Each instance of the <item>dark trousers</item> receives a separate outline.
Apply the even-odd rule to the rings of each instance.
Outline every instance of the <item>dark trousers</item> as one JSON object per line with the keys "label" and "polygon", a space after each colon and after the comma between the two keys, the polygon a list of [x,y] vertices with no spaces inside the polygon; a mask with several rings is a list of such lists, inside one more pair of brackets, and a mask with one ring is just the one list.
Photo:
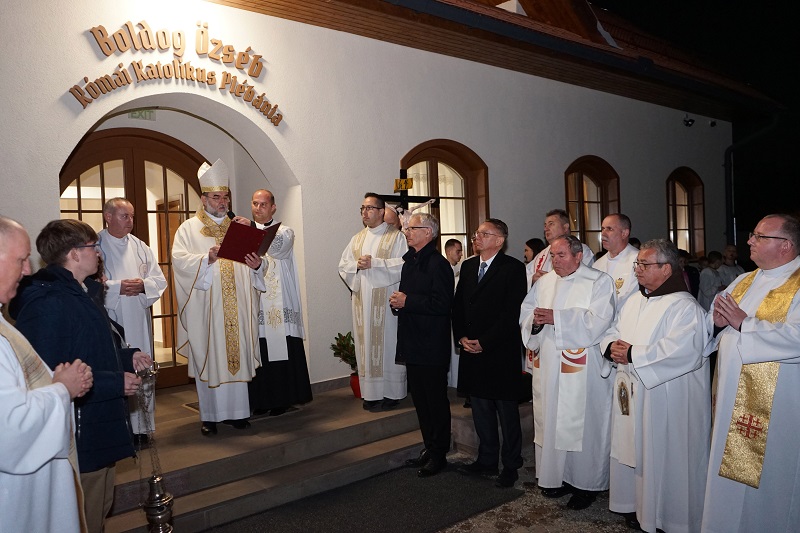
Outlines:
{"label": "dark trousers", "polygon": [[[522,434],[519,413],[519,403],[515,400],[494,400],[471,396],[472,414],[476,432],[479,438],[479,449],[477,462],[483,465],[490,466],[497,465],[499,453],[504,469],[515,470],[519,469],[523,464],[521,453]],[[498,427],[498,417],[503,436],[502,451],[500,445]]]}
{"label": "dark trousers", "polygon": [[450,404],[447,394],[447,378],[448,366],[431,366],[407,364],[407,383],[416,411],[425,447],[435,458],[444,459],[450,448],[451,432],[451,423]]}

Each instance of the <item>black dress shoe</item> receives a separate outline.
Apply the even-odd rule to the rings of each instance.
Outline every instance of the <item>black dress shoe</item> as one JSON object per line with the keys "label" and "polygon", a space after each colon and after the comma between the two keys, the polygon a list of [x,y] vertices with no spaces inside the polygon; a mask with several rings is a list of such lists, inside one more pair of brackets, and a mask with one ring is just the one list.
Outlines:
{"label": "black dress shoe", "polygon": [[641,527],[635,512],[629,513],[622,513],[625,520],[626,526],[631,529],[641,531]]}
{"label": "black dress shoe", "polygon": [[405,461],[405,466],[416,467],[421,467],[425,465],[431,457],[430,453],[427,449],[423,449],[420,453],[418,457],[409,459]]}
{"label": "black dress shoe", "polygon": [[201,428],[201,435],[205,436],[217,435],[217,429],[216,422],[212,422],[202,421]]}
{"label": "black dress shoe", "polygon": [[510,488],[514,486],[519,476],[517,470],[504,468],[498,477],[496,481],[495,486],[499,488]]}
{"label": "black dress shoe", "polygon": [[418,477],[430,477],[435,475],[442,471],[447,465],[446,459],[438,458],[431,457],[417,472]]}
{"label": "black dress shoe", "polygon": [[497,466],[485,465],[476,461],[472,463],[461,465],[458,469],[459,472],[467,475],[488,476],[497,475],[498,471]]}
{"label": "black dress shoe", "polygon": [[376,400],[372,401],[368,400],[364,400],[362,404],[363,409],[368,411],[372,411],[377,408],[379,409],[380,408],[381,400]]}
{"label": "black dress shoe", "polygon": [[568,502],[567,507],[574,510],[580,510],[588,508],[596,499],[596,493],[592,491],[588,491],[579,489],[575,489],[572,496]]}
{"label": "black dress shoe", "polygon": [[244,418],[244,419],[226,420],[222,423],[232,426],[236,429],[245,429],[250,427],[250,423],[248,419]]}
{"label": "black dress shoe", "polygon": [[565,484],[560,487],[552,488],[542,488],[541,491],[542,495],[547,498],[560,498],[564,496],[573,492],[573,488],[569,485]]}
{"label": "black dress shoe", "polygon": [[400,400],[394,399],[384,398],[381,403],[381,411],[388,411],[396,409],[398,407]]}

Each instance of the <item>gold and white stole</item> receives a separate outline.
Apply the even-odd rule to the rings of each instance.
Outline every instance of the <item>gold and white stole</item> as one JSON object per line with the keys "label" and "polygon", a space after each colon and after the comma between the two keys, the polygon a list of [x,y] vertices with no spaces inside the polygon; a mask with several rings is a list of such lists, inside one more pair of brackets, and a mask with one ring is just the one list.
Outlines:
{"label": "gold and white stole", "polygon": [[[359,375],[363,377],[383,377],[384,345],[384,335],[386,304],[388,300],[386,287],[372,288],[372,299],[368,317],[370,324],[370,338],[365,340],[365,322],[362,290],[354,293],[355,321],[354,327],[355,331]],[[372,257],[382,259],[390,259],[397,239],[400,233],[397,229],[387,224],[384,232],[380,239],[377,250]],[[362,248],[369,231],[366,227],[358,233],[353,241],[352,252],[354,258],[359,258],[362,254]],[[367,351],[370,357],[369,376],[365,375]]]}
{"label": "gold and white stole", "polygon": [[[54,384],[52,378],[44,363],[28,341],[21,333],[0,317],[0,334],[7,339],[21,366],[28,389],[32,390]],[[80,481],[78,462],[74,431],[71,431],[68,459],[73,471],[73,477],[76,493],[81,532],[88,531],[84,509],[84,500],[82,488]]]}
{"label": "gold and white stole", "polygon": [[[759,487],[766,447],[770,416],[780,367],[780,363],[772,361],[742,365],[732,416],[719,472],[720,476],[757,488]],[[755,318],[775,323],[785,322],[792,301],[800,287],[800,269],[797,269],[783,285],[769,291],[756,312]],[[752,284],[759,270],[756,270],[744,278],[730,293],[738,304]]]}

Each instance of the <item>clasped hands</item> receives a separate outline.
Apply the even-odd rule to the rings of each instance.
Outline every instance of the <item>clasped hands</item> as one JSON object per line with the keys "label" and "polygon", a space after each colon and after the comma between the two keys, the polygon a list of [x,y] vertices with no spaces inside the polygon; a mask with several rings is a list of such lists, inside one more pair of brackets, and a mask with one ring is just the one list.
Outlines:
{"label": "clasped hands", "polygon": [[71,399],[82,397],[90,390],[93,384],[93,377],[91,367],[79,359],[75,359],[72,363],[62,363],[56,366],[53,373],[52,381],[55,383],[62,383],[67,389]]}
{"label": "clasped hands", "polygon": [[125,279],[121,280],[120,285],[120,295],[125,296],[135,296],[141,293],[145,293],[144,285],[144,281],[140,278],[134,278],[130,279]]}
{"label": "clasped hands", "polygon": [[727,293],[722,292],[715,297],[714,304],[713,319],[714,325],[721,328],[729,325],[740,332],[743,320],[747,317],[747,313],[742,310],[734,299]]}

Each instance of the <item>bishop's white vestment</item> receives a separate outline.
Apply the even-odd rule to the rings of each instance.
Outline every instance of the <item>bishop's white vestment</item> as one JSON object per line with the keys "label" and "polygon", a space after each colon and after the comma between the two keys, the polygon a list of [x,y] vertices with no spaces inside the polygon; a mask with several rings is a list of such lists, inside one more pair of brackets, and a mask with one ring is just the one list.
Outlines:
{"label": "bishop's white vestment", "polygon": [[[718,349],[717,388],[702,530],[711,533],[779,532],[783,533],[796,532],[800,526],[800,375],[800,297],[795,293],[783,323],[756,319],[755,314],[768,292],[781,286],[800,268],[800,257],[771,270],[759,270],[739,303],[740,308],[747,313],[739,332],[728,326],[710,341],[706,353]],[[729,429],[740,375],[744,365],[770,361],[780,363],[770,416],[760,484],[757,488],[720,476],[719,471]],[[730,293],[750,275],[742,274],[725,291]],[[713,306],[705,322],[710,333],[714,331]]]}
{"label": "bishop's white vestment", "polygon": [[710,389],[709,364],[703,353],[707,338],[704,311],[685,287],[682,272],[670,279],[682,291],[647,297],[637,290],[627,301],[613,325],[600,343],[601,350],[605,351],[613,341],[622,340],[632,345],[630,352],[632,363],[618,366],[615,378],[612,424],[612,469],[609,510],[622,513],[635,512],[644,531],[695,532],[699,530],[702,517],[704,487],[710,440]]}
{"label": "bishop's white vestment", "polygon": [[209,266],[208,259],[209,249],[221,242],[231,221],[228,217],[212,218],[200,207],[196,215],[180,225],[175,235],[172,252],[175,287],[178,306],[178,354],[189,359],[188,374],[196,379],[200,408],[201,420],[211,422],[242,419],[250,416],[247,384],[255,374],[255,369],[261,364],[258,343],[258,319],[259,293],[264,290],[263,265],[256,271],[244,264],[220,258]]}
{"label": "bishop's white vestment", "polygon": [[[521,307],[520,323],[523,341],[534,354],[532,366],[535,458],[538,483],[542,488],[557,488],[565,482],[583,490],[598,491],[608,489],[612,382],[608,378],[608,366],[604,364],[598,345],[614,318],[614,283],[608,275],[581,264],[574,273],[562,278],[553,271],[540,278],[527,295]],[[538,334],[532,336],[533,312],[536,307],[554,309],[554,325],[545,325]]]}
{"label": "bishop's white vestment", "polygon": [[[45,532],[56,531],[68,533],[78,532],[80,528],[76,492],[76,476],[69,461],[69,452],[72,432],[71,419],[73,411],[70,396],[65,386],[59,383],[29,390],[19,359],[4,336],[0,336],[0,531],[17,532]],[[1,315],[3,327],[12,328]],[[48,366],[42,362],[42,367],[52,376]]]}
{"label": "bishop's white vestment", "polygon": [[[106,279],[105,307],[110,317],[124,328],[125,342],[130,346],[145,352],[155,360],[153,332],[150,307],[157,302],[167,287],[166,279],[151,248],[131,233],[121,238],[114,237],[105,229],[98,233]],[[144,385],[145,397],[149,398],[148,408],[150,427],[146,428],[145,420],[140,411],[136,395],[129,397],[129,407],[133,432],[139,434],[155,429],[154,402],[154,380],[145,380]],[[133,296],[120,295],[121,280],[139,278],[143,280],[144,292]]]}
{"label": "bishop's white vestment", "polygon": [[[405,366],[395,364],[397,329],[397,317],[392,314],[389,304],[389,296],[399,288],[404,255],[408,249],[405,237],[393,227],[383,223],[375,228],[366,227],[352,238],[342,254],[338,267],[339,275],[351,291],[354,337],[361,393],[364,400],[401,399],[407,395]],[[361,255],[371,255],[371,269],[358,270],[357,261]]]}

